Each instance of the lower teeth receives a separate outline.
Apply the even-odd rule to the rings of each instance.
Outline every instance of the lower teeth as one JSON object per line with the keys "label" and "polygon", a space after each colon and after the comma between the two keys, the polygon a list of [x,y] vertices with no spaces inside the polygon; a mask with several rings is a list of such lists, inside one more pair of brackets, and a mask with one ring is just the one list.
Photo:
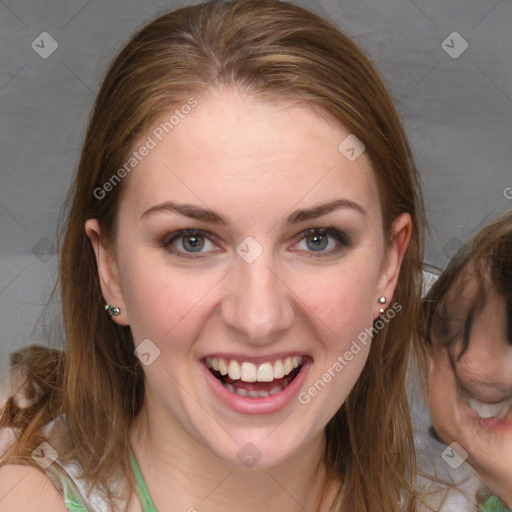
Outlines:
{"label": "lower teeth", "polygon": [[266,397],[274,395],[280,392],[288,385],[292,378],[287,378],[282,385],[278,385],[273,388],[269,391],[258,391],[254,390],[248,391],[242,388],[236,389],[232,384],[221,382],[226,389],[231,392],[243,397],[248,397],[255,398]]}

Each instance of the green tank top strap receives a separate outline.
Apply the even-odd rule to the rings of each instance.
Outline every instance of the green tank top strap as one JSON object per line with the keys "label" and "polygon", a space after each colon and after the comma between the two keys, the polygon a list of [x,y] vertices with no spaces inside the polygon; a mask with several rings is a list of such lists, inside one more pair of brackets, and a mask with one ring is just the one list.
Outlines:
{"label": "green tank top strap", "polygon": [[511,510],[505,506],[505,505],[499,498],[495,496],[491,496],[480,508],[480,512],[511,512]]}
{"label": "green tank top strap", "polygon": [[143,478],[142,474],[133,451],[130,452],[132,465],[136,478],[138,486],[139,495],[142,505],[144,512],[158,512],[156,508],[153,503],[146,485]]}
{"label": "green tank top strap", "polygon": [[45,472],[52,480],[56,488],[62,494],[67,510],[70,512],[91,512],[92,509],[85,504],[77,487],[73,480],[63,468],[55,463],[53,463],[50,467],[45,470]]}
{"label": "green tank top strap", "polygon": [[[63,467],[54,463],[44,471],[52,480],[58,491],[62,494],[66,507],[69,512],[91,512],[95,509],[82,496],[73,479]],[[153,503],[146,485],[136,458],[132,450],[130,450],[130,455],[132,467],[136,478],[138,495],[144,512],[158,512]]]}

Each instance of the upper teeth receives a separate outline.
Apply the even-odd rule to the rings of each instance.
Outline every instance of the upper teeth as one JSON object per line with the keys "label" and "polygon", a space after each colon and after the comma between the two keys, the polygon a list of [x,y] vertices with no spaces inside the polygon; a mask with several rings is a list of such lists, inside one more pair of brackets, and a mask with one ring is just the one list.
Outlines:
{"label": "upper teeth", "polygon": [[240,362],[236,360],[227,360],[223,358],[211,357],[206,357],[206,366],[218,371],[223,375],[228,375],[233,380],[241,380],[245,382],[270,382],[275,379],[279,379],[289,374],[303,362],[303,356],[295,356],[282,359],[278,359],[273,362],[266,362],[256,365],[250,362]]}
{"label": "upper teeth", "polygon": [[481,418],[487,418],[496,417],[502,419],[506,417],[509,411],[512,404],[512,398],[507,399],[502,401],[498,403],[492,404],[479,401],[473,398],[468,398],[467,401],[468,405],[474,410],[476,411]]}

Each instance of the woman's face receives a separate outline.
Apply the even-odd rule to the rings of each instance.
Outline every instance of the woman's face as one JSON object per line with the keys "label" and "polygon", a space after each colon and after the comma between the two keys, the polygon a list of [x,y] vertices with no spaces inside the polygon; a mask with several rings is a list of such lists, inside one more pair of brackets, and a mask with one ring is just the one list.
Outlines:
{"label": "woman's face", "polygon": [[[447,305],[442,315],[448,319],[440,324],[440,329],[434,344],[429,383],[429,404],[435,429],[447,444],[457,442],[468,454],[467,460],[491,489],[511,506],[512,499],[512,342],[507,331],[507,314],[505,300],[493,287],[486,285],[484,305],[480,310],[473,306],[479,293],[476,278],[469,278],[462,288],[450,290],[446,298]],[[462,356],[458,358],[466,342],[468,347]],[[442,343],[451,339],[451,348]],[[462,463],[461,459],[457,458],[454,463]],[[461,452],[463,460],[466,453]]]}
{"label": "woman's face", "polygon": [[260,466],[278,464],[308,443],[323,438],[323,428],[344,401],[362,371],[370,347],[357,339],[379,314],[379,296],[392,297],[402,257],[410,239],[410,216],[406,213],[396,219],[394,243],[385,255],[379,194],[368,157],[341,146],[350,159],[337,148],[350,132],[331,124],[310,109],[286,103],[265,103],[242,97],[234,90],[222,89],[201,98],[195,108],[159,140],[158,127],[173,114],[164,115],[133,147],[139,148],[151,137],[156,144],[128,176],[120,206],[115,261],[96,240],[99,227],[93,218],[85,226],[95,246],[105,301],[121,308],[121,314],[112,320],[131,327],[136,347],[140,345],[146,378],[146,404],[153,419],[207,448],[226,462],[239,465],[258,458]]}

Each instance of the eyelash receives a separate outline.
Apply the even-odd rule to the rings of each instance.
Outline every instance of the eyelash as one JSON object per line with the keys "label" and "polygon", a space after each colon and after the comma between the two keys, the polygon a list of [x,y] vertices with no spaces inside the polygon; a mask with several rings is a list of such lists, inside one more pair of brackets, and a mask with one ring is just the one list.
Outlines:
{"label": "eyelash", "polygon": [[[453,361],[458,361],[464,354],[466,352],[469,345],[471,331],[473,319],[473,314],[471,311],[463,322],[462,327],[458,328],[456,332],[454,332],[449,328],[450,318],[446,317],[442,319],[441,324],[440,332],[443,343],[441,344],[451,347],[459,338],[462,342],[462,348],[456,358],[455,356]],[[460,324],[460,320],[451,319],[452,323],[456,322]]]}
{"label": "eyelash", "polygon": [[[345,233],[334,228],[330,227],[328,228],[312,228],[303,232],[295,238],[294,245],[310,236],[318,235],[323,236],[327,236],[337,241],[341,246],[336,249],[332,249],[328,251],[306,251],[313,253],[317,252],[318,256],[307,256],[314,258],[320,258],[330,256],[339,252],[345,247],[350,247],[352,243],[350,237]],[[195,229],[184,229],[172,233],[166,236],[161,242],[161,246],[174,255],[181,258],[190,259],[198,259],[202,257],[200,252],[196,254],[199,256],[193,256],[194,253],[187,253],[171,249],[172,243],[179,239],[194,235],[198,235],[211,241],[212,236],[206,231]]]}

